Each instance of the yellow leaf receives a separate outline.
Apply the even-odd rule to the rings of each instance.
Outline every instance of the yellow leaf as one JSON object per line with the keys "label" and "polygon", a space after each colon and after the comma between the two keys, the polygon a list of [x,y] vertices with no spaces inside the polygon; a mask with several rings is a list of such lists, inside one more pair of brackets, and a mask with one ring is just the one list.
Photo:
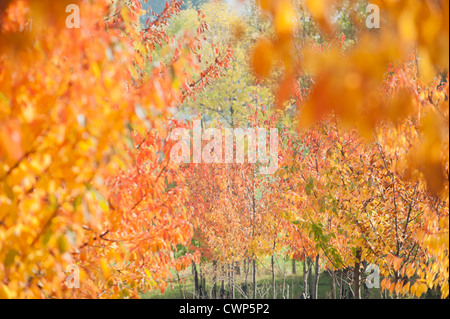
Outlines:
{"label": "yellow leaf", "polygon": [[422,80],[427,83],[431,82],[434,78],[435,76],[435,72],[431,58],[428,51],[423,49],[421,49],[419,55],[420,56],[419,63],[419,70],[420,70],[419,74]]}
{"label": "yellow leaf", "polygon": [[277,7],[277,11],[275,17],[274,24],[275,22],[275,28],[276,32],[280,35],[291,35],[294,30],[296,26],[296,22],[295,11],[290,1],[284,0],[280,1]]}
{"label": "yellow leaf", "polygon": [[418,299],[419,298],[428,290],[428,289],[427,285],[424,283],[420,283],[417,287],[415,292]]}
{"label": "yellow leaf", "polygon": [[415,265],[412,264],[408,265],[408,266],[406,270],[406,275],[410,278],[414,275],[415,271],[414,266]]}
{"label": "yellow leaf", "polygon": [[257,2],[262,10],[269,11],[271,7],[271,0],[257,0]]}
{"label": "yellow leaf", "polygon": [[413,42],[416,40],[417,36],[417,32],[415,22],[415,18],[414,13],[410,10],[405,10],[400,16],[398,20],[399,29],[402,36],[405,40]]}
{"label": "yellow leaf", "polygon": [[316,17],[320,17],[323,16],[325,8],[325,1],[321,0],[307,0],[306,3],[308,8],[312,15]]}
{"label": "yellow leaf", "polygon": [[398,294],[401,292],[402,288],[402,284],[400,281],[396,283],[395,286],[395,293]]}
{"label": "yellow leaf", "polygon": [[270,75],[273,65],[275,54],[272,42],[268,39],[264,39],[258,41],[255,47],[251,53],[250,62],[253,70],[256,76],[260,79],[266,78]]}
{"label": "yellow leaf", "polygon": [[102,258],[100,261],[100,266],[103,273],[104,278],[107,279],[110,277],[111,273],[110,267],[106,258]]}
{"label": "yellow leaf", "polygon": [[0,288],[0,299],[11,299],[13,298],[13,294],[12,293],[9,289],[7,285],[2,285]]}
{"label": "yellow leaf", "polygon": [[58,248],[61,253],[64,253],[68,251],[68,247],[69,247],[66,237],[64,235],[60,235],[58,239]]}
{"label": "yellow leaf", "polygon": [[410,289],[410,282],[408,282],[403,288],[403,292],[404,294],[408,294]]}

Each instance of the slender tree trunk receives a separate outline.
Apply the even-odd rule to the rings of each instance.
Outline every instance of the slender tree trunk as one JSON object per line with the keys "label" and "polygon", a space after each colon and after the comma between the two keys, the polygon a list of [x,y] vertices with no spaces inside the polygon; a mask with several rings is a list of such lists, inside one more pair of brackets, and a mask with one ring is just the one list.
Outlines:
{"label": "slender tree trunk", "polygon": [[207,299],[207,289],[206,280],[206,276],[203,276],[202,291],[202,297],[203,299]]}
{"label": "slender tree trunk", "polygon": [[249,267],[248,260],[246,259],[244,259],[244,266],[243,264],[245,276],[243,286],[242,288],[244,293],[245,293],[245,297],[248,298],[248,281]]}
{"label": "slender tree trunk", "polygon": [[290,287],[288,283],[286,286],[286,294],[284,298],[286,299],[290,299]]}
{"label": "slender tree trunk", "polygon": [[178,282],[179,282],[180,296],[182,299],[186,299],[186,298],[183,292],[181,280],[179,275],[178,271],[176,271]]}
{"label": "slender tree trunk", "polygon": [[257,290],[256,273],[257,269],[256,264],[256,258],[254,258],[252,262],[253,262],[252,267],[252,272],[253,290],[253,299],[257,299]]}
{"label": "slender tree trunk", "polygon": [[306,259],[306,257],[305,257],[302,262],[303,262],[303,298],[307,299],[308,297],[309,299],[309,288],[308,284],[309,270]]}
{"label": "slender tree trunk", "polygon": [[217,262],[215,261],[213,261],[213,273],[214,271],[213,278],[213,284],[212,295],[212,299],[217,299]]}
{"label": "slender tree trunk", "polygon": [[200,277],[199,284],[199,299],[204,299],[204,279],[202,269],[200,264],[199,269],[200,267],[199,274],[199,279]]}
{"label": "slender tree trunk", "polygon": [[331,299],[336,299],[336,276],[335,271],[330,271],[331,281]]}
{"label": "slender tree trunk", "polygon": [[345,269],[340,271],[340,299],[346,299],[347,295],[346,296],[347,290],[347,285],[344,281],[344,276],[346,275],[346,271]]}
{"label": "slender tree trunk", "polygon": [[[252,210],[253,214],[252,219],[252,236],[256,235],[255,234],[255,228],[256,208],[255,187],[255,171],[253,168],[252,175],[253,175],[252,186],[253,190],[252,191]],[[257,299],[257,292],[256,273],[257,269],[256,264],[256,256],[253,256],[253,269],[252,273],[253,279],[253,299]]]}
{"label": "slender tree trunk", "polygon": [[314,266],[314,277],[312,285],[313,291],[312,295],[312,299],[318,299],[318,291],[319,277],[320,275],[319,270],[320,272],[319,265],[319,255],[317,255],[315,259]]}
{"label": "slender tree trunk", "polygon": [[241,266],[239,262],[236,262],[235,265],[235,274],[238,276],[242,275],[241,274]]}
{"label": "slender tree trunk", "polygon": [[235,296],[235,282],[234,278],[235,276],[235,269],[237,268],[233,267],[234,262],[230,268],[231,285],[231,293],[232,293],[231,297],[233,300],[236,299]]}
{"label": "slender tree trunk", "polygon": [[356,260],[354,269],[353,282],[354,298],[357,299],[361,299],[360,280],[361,275],[360,271],[361,263],[361,257],[362,253],[361,249],[357,249],[356,254]]}
{"label": "slender tree trunk", "polygon": [[196,262],[192,262],[192,270],[194,278],[194,294],[193,299],[197,299],[199,296],[198,291],[199,293],[199,285],[198,276],[197,267],[195,263]]}
{"label": "slender tree trunk", "polygon": [[272,299],[276,299],[276,292],[275,273],[275,269],[274,264],[275,266],[274,260],[274,256],[272,255],[271,259],[271,263],[272,281]]}
{"label": "slender tree trunk", "polygon": [[340,299],[347,299],[348,297],[348,290],[349,290],[347,286],[349,284],[344,278],[348,280],[348,269],[343,269],[345,270],[341,270],[341,275],[340,280],[341,284],[340,295]]}
{"label": "slender tree trunk", "polygon": [[222,268],[222,277],[221,284],[220,295],[220,299],[224,299],[225,297],[225,279],[224,281],[225,273],[223,265]]}
{"label": "slender tree trunk", "polygon": [[231,270],[232,266],[229,264],[227,268],[227,282],[228,280],[227,287],[227,299],[230,299],[231,297],[231,292],[232,288],[231,283]]}
{"label": "slender tree trunk", "polygon": [[296,260],[294,259],[292,259],[292,274],[295,275],[296,275],[297,271],[296,273]]}
{"label": "slender tree trunk", "polygon": [[313,263],[311,259],[309,257],[308,259],[308,278],[309,292],[308,290],[309,298],[313,299],[313,285],[314,284],[313,279]]}

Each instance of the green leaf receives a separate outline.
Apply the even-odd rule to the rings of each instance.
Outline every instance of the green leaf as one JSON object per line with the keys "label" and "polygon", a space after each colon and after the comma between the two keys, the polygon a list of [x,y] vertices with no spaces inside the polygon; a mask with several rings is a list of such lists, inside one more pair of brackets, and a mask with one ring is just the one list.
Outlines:
{"label": "green leaf", "polygon": [[64,253],[68,251],[68,243],[66,237],[63,235],[61,235],[58,239],[58,248],[61,253]]}
{"label": "green leaf", "polygon": [[10,250],[6,255],[4,262],[5,267],[7,268],[13,264],[16,256],[19,253],[15,250]]}
{"label": "green leaf", "polygon": [[262,191],[261,189],[257,189],[255,196],[255,197],[258,201],[262,199],[263,195]]}
{"label": "green leaf", "polygon": [[305,187],[305,191],[308,196],[310,196],[312,192],[312,191],[314,188],[314,180],[310,177],[308,180],[308,182],[306,186]]}

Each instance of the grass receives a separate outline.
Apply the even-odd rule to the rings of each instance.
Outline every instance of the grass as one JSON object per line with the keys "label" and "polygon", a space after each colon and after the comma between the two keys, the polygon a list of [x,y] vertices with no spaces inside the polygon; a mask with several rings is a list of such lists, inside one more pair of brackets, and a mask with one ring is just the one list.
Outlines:
{"label": "grass", "polygon": [[[303,271],[300,263],[296,263],[297,273],[293,274],[291,268],[291,261],[278,260],[276,267],[277,271],[275,280],[276,286],[276,299],[299,299],[303,291],[302,273]],[[192,269],[190,268],[178,274],[184,283],[183,285],[178,284],[177,275],[174,271],[173,276],[176,282],[169,286],[163,295],[159,290],[152,291],[141,294],[141,298],[146,299],[193,299],[194,284],[192,273]],[[273,299],[272,286],[272,280],[270,268],[270,259],[266,259],[263,263],[259,263],[257,275],[257,288],[258,297],[262,299]],[[322,272],[319,278],[318,293],[319,299],[331,299],[331,277],[328,272]],[[378,299],[382,298],[380,289],[366,289],[362,284],[361,289],[362,298],[367,299]],[[213,284],[212,279],[207,277],[206,290],[210,292]],[[235,279],[238,286],[244,282],[244,275],[242,274]],[[251,293],[251,273],[248,277],[249,289],[249,293]],[[244,299],[244,297],[236,290],[236,299]],[[227,282],[225,279],[225,289],[227,289]],[[220,289],[220,281],[217,288]],[[289,290],[285,287],[289,284]],[[283,279],[283,272],[285,275]]]}

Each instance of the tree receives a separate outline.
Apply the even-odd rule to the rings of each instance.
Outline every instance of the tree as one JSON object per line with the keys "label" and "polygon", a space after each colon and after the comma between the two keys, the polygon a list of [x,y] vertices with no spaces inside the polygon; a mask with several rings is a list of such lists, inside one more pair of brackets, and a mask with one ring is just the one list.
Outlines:
{"label": "tree", "polygon": [[[190,241],[189,217],[178,212],[183,209],[183,179],[179,178],[174,167],[160,160],[170,144],[164,144],[168,120],[171,116],[167,109],[183,100],[189,94],[188,90],[198,90],[215,74],[203,73],[201,81],[192,82],[189,73],[197,67],[189,43],[196,40],[184,38],[178,42],[178,49],[170,63],[148,70],[148,63],[155,48],[172,40],[166,36],[164,28],[171,16],[180,11],[181,1],[172,1],[151,25],[151,29],[141,30],[138,22],[141,8],[139,1],[90,2],[80,1],[83,6],[83,26],[79,29],[64,28],[66,1],[33,1],[18,1],[1,2],[6,9],[1,18],[0,46],[2,50],[0,77],[1,106],[0,182],[0,235],[2,242],[0,249],[1,296],[11,298],[48,297],[136,297],[139,289],[150,286],[164,289],[169,267],[186,264],[187,257],[175,260],[173,251],[176,245]],[[68,269],[78,271],[83,290],[71,289],[66,281],[71,275]],[[220,57],[216,62],[222,66],[208,66],[215,72],[225,64]],[[146,192],[136,189],[136,185],[150,185]],[[147,262],[155,262],[153,268],[148,269]]]}
{"label": "tree", "polygon": [[[423,298],[430,289],[443,298],[448,298],[449,263],[448,54],[448,2],[411,0],[406,2],[376,1],[383,13],[380,30],[367,26],[366,1],[326,0],[259,0],[248,2],[247,9],[236,14],[220,1],[208,3],[158,2],[150,19],[142,20],[144,2],[137,0],[93,1],[79,0],[82,9],[81,29],[66,27],[68,1],[7,0],[0,3],[0,239],[0,298],[138,298],[141,292],[158,288],[162,293],[190,266],[196,298],[287,297],[276,288],[276,276],[284,275],[279,257],[303,262],[302,298],[319,298],[319,279],[330,274],[332,298],[364,298],[364,271],[375,264],[380,270],[383,297]],[[171,158],[174,128],[192,129],[189,119],[200,119],[203,128],[277,128],[282,146],[277,155],[279,169],[272,175],[261,174],[260,163],[232,161],[226,164],[176,164]],[[263,267],[272,275],[268,285],[257,282]],[[214,284],[208,291],[207,280]]]}
{"label": "tree", "polygon": [[[300,103],[299,117],[302,127],[327,120],[329,116],[337,116],[337,122],[354,129],[369,141],[376,141],[377,148],[371,147],[372,163],[362,164],[361,169],[333,167],[331,172],[341,172],[339,176],[329,179],[326,172],[319,171],[309,182],[305,179],[308,192],[316,189],[317,180],[341,181],[354,180],[349,174],[366,174],[365,170],[375,164],[377,168],[368,175],[375,178],[375,172],[383,174],[375,179],[391,180],[391,184],[385,185],[379,191],[368,187],[372,196],[383,198],[383,214],[389,212],[389,216],[378,216],[378,222],[393,221],[380,237],[387,249],[386,274],[394,275],[394,284],[386,285],[391,292],[405,290],[419,297],[429,288],[440,286],[443,298],[448,297],[448,273],[445,269],[446,262],[438,262],[442,280],[437,280],[435,272],[423,271],[448,254],[448,247],[440,236],[449,233],[444,220],[448,215],[448,137],[448,3],[443,1],[427,2],[414,1],[405,3],[376,2],[391,16],[384,22],[387,26],[376,31],[368,30],[362,25],[358,28],[357,41],[349,47],[343,45],[339,38],[335,16],[344,1],[257,1],[262,14],[273,17],[273,35],[259,40],[251,52],[252,70],[261,79],[272,78],[272,67],[282,65],[284,72],[283,78],[274,89],[278,101],[282,102],[296,95],[294,78],[308,74],[314,84],[308,89],[304,103]],[[338,189],[332,188],[332,196],[339,194],[336,198],[348,219],[344,224],[352,225],[348,234],[354,235],[353,258],[357,256],[355,266],[359,265],[365,253],[359,258],[363,242],[370,246],[378,240],[369,238],[357,215],[365,211],[370,202],[364,202],[361,190],[367,187],[358,177],[355,181],[361,188],[343,183]],[[423,255],[422,266],[411,267],[409,273],[413,275],[415,269],[420,272],[421,281],[409,285],[399,279],[402,262],[408,263],[413,252],[415,257]],[[300,27],[308,24],[312,20],[316,23],[321,41],[298,45],[294,35]],[[330,245],[320,223],[312,222],[316,244]],[[435,223],[441,220],[435,236],[429,234],[422,214],[425,210]],[[293,14],[297,6],[309,12],[300,21]],[[432,253],[430,246],[410,237],[418,235],[433,243]],[[425,21],[433,21],[434,32],[426,33]],[[413,132],[405,128],[412,124],[418,128]],[[406,238],[399,238],[401,228],[403,234],[410,233]],[[416,225],[412,224],[411,216],[417,216]],[[431,261],[425,261],[430,253],[435,256]],[[279,108],[285,107],[283,103],[276,103]],[[381,229],[369,231],[374,235]],[[314,194],[317,200],[322,200],[321,196]],[[346,154],[341,148],[336,153]],[[374,180],[369,180],[367,185],[373,185]],[[406,19],[408,12],[414,18]],[[350,17],[357,26],[358,20]],[[420,180],[418,185],[414,183],[414,179]],[[418,202],[427,207],[416,206]],[[351,205],[343,204],[347,199]],[[439,68],[446,70],[439,74]],[[393,242],[397,249],[391,249]],[[351,147],[357,150],[358,144]],[[375,200],[369,196],[366,200]],[[352,207],[361,207],[354,211]],[[439,257],[435,255],[439,249]]]}

